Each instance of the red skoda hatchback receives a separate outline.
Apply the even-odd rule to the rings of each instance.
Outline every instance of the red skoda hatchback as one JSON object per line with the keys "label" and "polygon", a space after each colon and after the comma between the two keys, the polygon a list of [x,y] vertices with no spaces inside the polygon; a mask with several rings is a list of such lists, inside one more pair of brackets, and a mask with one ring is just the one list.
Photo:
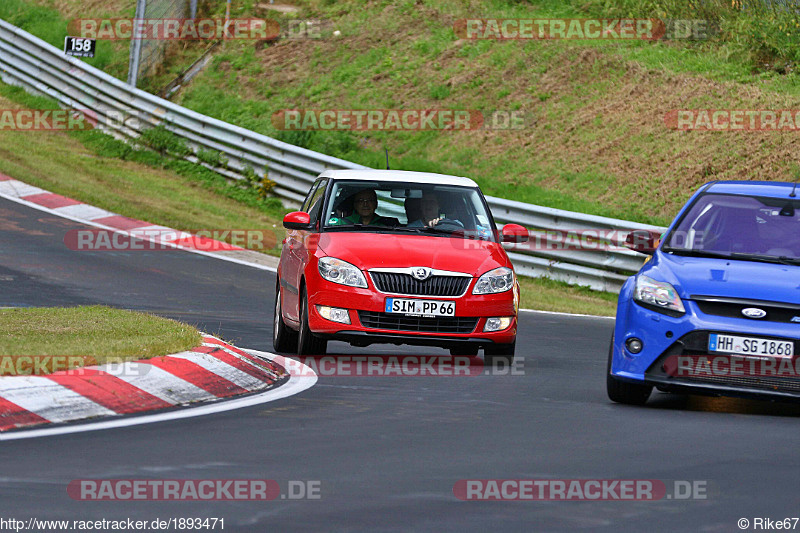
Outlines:
{"label": "red skoda hatchback", "polygon": [[453,355],[474,355],[483,347],[485,363],[514,360],[519,290],[513,267],[500,242],[523,242],[529,238],[525,227],[508,223],[499,233],[479,187],[471,179],[435,174],[385,170],[339,170],[323,172],[309,191],[300,211],[287,214],[283,220],[287,231],[278,268],[273,339],[276,351],[318,356],[326,352],[328,340],[341,340],[360,347],[376,343],[417,344],[449,348]]}

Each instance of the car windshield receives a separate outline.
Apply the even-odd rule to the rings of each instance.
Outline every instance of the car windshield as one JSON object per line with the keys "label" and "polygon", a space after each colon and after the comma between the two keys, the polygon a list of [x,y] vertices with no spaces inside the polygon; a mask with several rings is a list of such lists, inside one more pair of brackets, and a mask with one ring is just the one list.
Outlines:
{"label": "car windshield", "polygon": [[334,182],[324,213],[324,229],[330,231],[354,231],[442,235],[495,241],[495,228],[478,189],[460,186],[399,182],[342,180]]}
{"label": "car windshield", "polygon": [[778,198],[720,194],[705,194],[698,199],[668,236],[662,250],[678,254],[798,264],[800,260],[800,201],[790,198]]}

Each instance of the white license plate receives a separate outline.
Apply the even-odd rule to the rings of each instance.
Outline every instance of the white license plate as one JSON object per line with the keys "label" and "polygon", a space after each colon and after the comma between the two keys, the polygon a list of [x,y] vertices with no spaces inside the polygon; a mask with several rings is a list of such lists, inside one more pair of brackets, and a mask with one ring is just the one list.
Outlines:
{"label": "white license plate", "polygon": [[765,339],[754,337],[745,337],[728,335],[712,334],[709,337],[709,351],[747,355],[774,357],[784,357],[789,358],[794,356],[794,343],[791,341],[784,341]]}
{"label": "white license plate", "polygon": [[449,301],[426,300],[416,299],[387,298],[385,302],[385,309],[386,313],[402,314],[407,315],[438,316],[455,316],[455,301]]}

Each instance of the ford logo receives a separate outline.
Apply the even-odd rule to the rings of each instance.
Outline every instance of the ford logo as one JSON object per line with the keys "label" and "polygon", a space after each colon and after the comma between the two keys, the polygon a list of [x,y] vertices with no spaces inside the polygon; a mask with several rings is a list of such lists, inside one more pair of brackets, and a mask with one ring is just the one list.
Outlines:
{"label": "ford logo", "polygon": [[764,318],[767,314],[767,312],[761,309],[757,308],[744,308],[741,312],[745,317],[757,319]]}

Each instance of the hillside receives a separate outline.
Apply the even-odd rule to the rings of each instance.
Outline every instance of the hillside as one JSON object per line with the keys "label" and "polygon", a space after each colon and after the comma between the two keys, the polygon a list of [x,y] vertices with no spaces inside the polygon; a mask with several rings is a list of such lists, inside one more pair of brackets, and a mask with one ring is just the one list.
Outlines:
{"label": "hillside", "polygon": [[[394,167],[466,175],[477,180],[488,194],[574,210],[664,225],[697,186],[712,179],[794,179],[798,131],[678,131],[665,124],[665,116],[679,109],[790,109],[798,107],[800,92],[794,61],[795,48],[764,32],[795,20],[734,9],[720,0],[699,3],[617,0],[557,1],[494,0],[489,2],[446,0],[387,1],[327,0],[294,0],[297,13],[283,14],[253,0],[234,1],[233,16],[278,18],[286,28],[289,21],[320,20],[322,38],[223,42],[211,65],[173,99],[192,109],[303,146],[372,166],[382,166],[384,146],[390,150]],[[458,38],[453,25],[463,18],[621,17],[710,17],[723,31],[709,41],[535,40],[468,40]],[[273,115],[285,109],[462,109],[524,113],[525,127],[519,130],[435,131],[279,131],[273,125]],[[22,15],[30,5],[66,20],[78,17],[131,15],[134,0],[106,3],[66,0],[9,0],[0,15],[58,41],[58,23],[52,21],[45,32],[43,18]],[[155,91],[199,55],[208,43],[184,43],[172,47],[166,66],[142,85]],[[103,43],[98,67],[124,78],[127,49],[123,42]],[[224,5],[200,3],[205,15],[220,16]]]}

